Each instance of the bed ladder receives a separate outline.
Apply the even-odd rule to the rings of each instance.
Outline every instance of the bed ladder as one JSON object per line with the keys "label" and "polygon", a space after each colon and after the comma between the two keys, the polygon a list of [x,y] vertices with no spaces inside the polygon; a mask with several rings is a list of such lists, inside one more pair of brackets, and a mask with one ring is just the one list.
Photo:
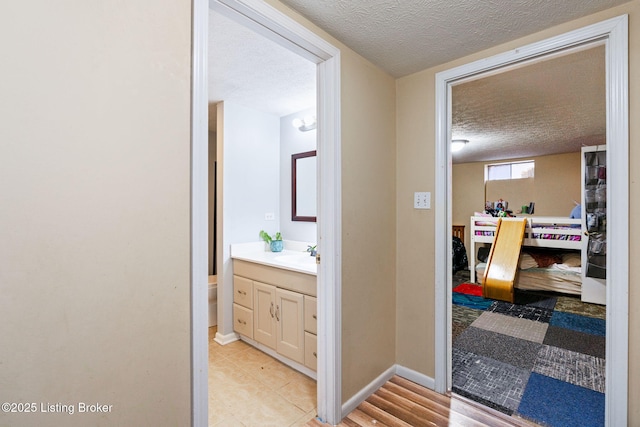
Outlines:
{"label": "bed ladder", "polygon": [[519,259],[526,226],[526,218],[499,218],[497,224],[493,243],[491,247],[482,281],[483,297],[505,301],[514,303],[514,284],[518,268]]}

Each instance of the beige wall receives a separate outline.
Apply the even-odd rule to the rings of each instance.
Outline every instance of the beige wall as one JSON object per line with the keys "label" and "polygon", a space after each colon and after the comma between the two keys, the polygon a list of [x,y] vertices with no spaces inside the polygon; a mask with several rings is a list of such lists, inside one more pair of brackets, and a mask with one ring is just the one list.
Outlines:
{"label": "beige wall", "polygon": [[[526,158],[535,161],[535,178],[524,179],[492,181],[487,183],[486,194],[486,200],[495,201],[501,198],[509,202],[509,207],[514,213],[518,213],[522,205],[527,204],[531,201],[535,201],[535,216],[554,216],[567,217],[575,205],[574,201],[580,202],[581,181],[580,176],[581,172],[580,153],[567,153],[555,155],[531,157]],[[469,242],[470,216],[483,209],[485,191],[484,184],[484,168],[486,164],[497,163],[493,161],[456,164],[452,166],[452,220],[454,225],[465,225],[465,242]],[[510,161],[516,159],[504,159]]]}
{"label": "beige wall", "polygon": [[[0,11],[2,63],[0,85],[0,206],[0,401],[75,404],[76,414],[0,414],[0,425],[23,426],[131,426],[190,425],[190,197],[190,88],[191,2],[164,1],[104,2],[36,0],[32,2],[3,2]],[[78,402],[112,404],[111,412],[103,414],[78,414]]]}
{"label": "beige wall", "polygon": [[[630,91],[630,118],[636,117],[640,112],[640,82],[636,77],[640,71],[640,1],[636,1],[578,20],[433,68],[399,79],[397,83],[397,177],[398,213],[397,284],[398,288],[397,359],[399,363],[432,377],[435,375],[434,337],[434,300],[435,292],[433,247],[435,243],[433,214],[429,211],[419,215],[404,201],[416,187],[434,191],[435,128],[434,124],[435,76],[437,72],[500,53],[513,48],[550,37],[625,13],[629,13]],[[630,403],[640,401],[640,339],[637,332],[640,328],[640,314],[635,310],[630,311],[630,346],[629,425],[640,425],[640,407]],[[630,208],[633,213],[640,207],[639,170],[632,167],[630,171]],[[640,161],[640,153],[637,148],[640,141],[640,121],[630,120],[630,162]],[[629,300],[631,307],[640,305],[640,292],[632,285],[640,279],[640,266],[631,262]],[[640,255],[640,249],[637,239],[630,239],[630,261]],[[634,222],[630,222],[630,236],[638,236],[640,230]]]}

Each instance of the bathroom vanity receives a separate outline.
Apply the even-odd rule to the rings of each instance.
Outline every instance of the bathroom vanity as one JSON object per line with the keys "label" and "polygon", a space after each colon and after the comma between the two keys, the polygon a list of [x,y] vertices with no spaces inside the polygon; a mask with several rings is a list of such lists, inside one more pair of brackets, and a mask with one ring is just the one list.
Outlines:
{"label": "bathroom vanity", "polygon": [[305,245],[288,245],[297,249],[276,253],[265,251],[263,244],[232,245],[234,301],[233,308],[233,318],[234,330],[244,340],[294,368],[314,378],[317,364],[317,283],[315,258],[304,251]]}

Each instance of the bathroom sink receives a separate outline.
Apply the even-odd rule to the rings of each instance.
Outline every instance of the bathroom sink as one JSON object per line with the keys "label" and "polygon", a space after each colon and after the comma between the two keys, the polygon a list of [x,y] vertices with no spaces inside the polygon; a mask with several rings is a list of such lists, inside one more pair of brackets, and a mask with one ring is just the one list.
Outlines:
{"label": "bathroom sink", "polygon": [[315,264],[315,257],[310,256],[308,253],[302,253],[298,254],[294,254],[282,255],[275,257],[276,261],[288,264],[301,265],[311,265]]}

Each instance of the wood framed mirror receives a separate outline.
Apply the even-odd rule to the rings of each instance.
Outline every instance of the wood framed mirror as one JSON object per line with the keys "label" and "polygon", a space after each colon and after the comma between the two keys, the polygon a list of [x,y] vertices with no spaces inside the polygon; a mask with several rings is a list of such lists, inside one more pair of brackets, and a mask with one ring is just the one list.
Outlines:
{"label": "wood framed mirror", "polygon": [[292,221],[316,222],[317,218],[317,193],[316,150],[292,154],[291,172],[292,170],[292,193],[291,191],[292,199],[291,203],[292,209]]}

